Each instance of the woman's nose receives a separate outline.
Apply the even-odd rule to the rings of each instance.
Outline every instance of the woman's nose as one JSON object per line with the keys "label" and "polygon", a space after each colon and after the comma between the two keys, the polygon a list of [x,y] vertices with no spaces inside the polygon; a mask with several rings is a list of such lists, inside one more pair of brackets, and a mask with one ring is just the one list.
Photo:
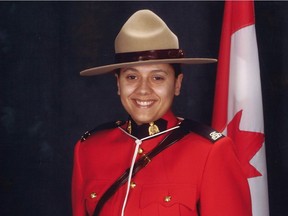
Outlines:
{"label": "woman's nose", "polygon": [[140,94],[144,94],[145,95],[151,93],[151,88],[148,80],[143,79],[139,81],[139,85],[137,89]]}

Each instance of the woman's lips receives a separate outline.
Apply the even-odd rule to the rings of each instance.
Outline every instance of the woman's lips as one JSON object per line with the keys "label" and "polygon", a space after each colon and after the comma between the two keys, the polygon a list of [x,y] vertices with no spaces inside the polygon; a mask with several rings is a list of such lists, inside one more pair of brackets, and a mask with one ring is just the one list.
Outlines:
{"label": "woman's lips", "polygon": [[134,100],[135,104],[139,107],[144,108],[148,108],[152,106],[153,105],[155,101],[153,100],[136,100],[138,99]]}

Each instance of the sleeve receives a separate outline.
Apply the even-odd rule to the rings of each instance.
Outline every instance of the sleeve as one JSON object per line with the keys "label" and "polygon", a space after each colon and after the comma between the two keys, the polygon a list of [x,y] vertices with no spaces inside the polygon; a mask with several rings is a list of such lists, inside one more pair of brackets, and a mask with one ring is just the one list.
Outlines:
{"label": "sleeve", "polygon": [[252,214],[251,200],[248,182],[243,172],[234,150],[232,141],[228,138],[224,138],[214,144],[207,159],[202,179],[200,197],[199,210],[201,216],[251,216]]}
{"label": "sleeve", "polygon": [[75,145],[74,152],[73,170],[72,177],[72,194],[71,192],[72,198],[72,210],[73,216],[84,216],[86,215],[85,210],[85,201],[83,196],[84,192],[83,191],[83,187],[84,183],[82,174],[81,169],[80,158],[79,158],[81,143],[80,141]]}

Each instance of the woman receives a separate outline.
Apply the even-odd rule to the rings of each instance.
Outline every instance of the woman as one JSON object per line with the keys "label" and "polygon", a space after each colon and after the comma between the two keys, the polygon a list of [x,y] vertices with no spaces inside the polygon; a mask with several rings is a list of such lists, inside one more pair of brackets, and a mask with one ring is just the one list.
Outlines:
{"label": "woman", "polygon": [[80,73],[84,75],[95,75],[115,71],[119,95],[123,106],[129,115],[127,120],[103,125],[85,134],[75,147],[74,164],[72,184],[72,203],[74,216],[92,215],[111,216],[148,216],[155,215],[174,216],[178,215],[185,216],[247,216],[252,215],[249,187],[236,156],[230,139],[215,131],[202,125],[175,117],[171,109],[174,97],[180,94],[183,75],[178,64],[213,63],[215,59],[193,58],[184,58],[183,52],[179,47],[178,40],[176,36],[158,16],[149,10],[140,10],[131,16],[124,25],[115,40],[116,64],[109,65],[88,69]]}

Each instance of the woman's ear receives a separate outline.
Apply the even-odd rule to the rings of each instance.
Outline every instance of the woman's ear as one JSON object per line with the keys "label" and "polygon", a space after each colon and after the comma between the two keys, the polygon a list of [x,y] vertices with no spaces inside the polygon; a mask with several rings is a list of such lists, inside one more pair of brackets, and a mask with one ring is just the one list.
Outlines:
{"label": "woman's ear", "polygon": [[183,78],[183,73],[182,73],[178,75],[175,81],[175,93],[174,91],[175,96],[176,96],[180,95],[182,82]]}
{"label": "woman's ear", "polygon": [[119,78],[119,74],[115,73],[115,75],[117,83],[117,94],[120,95],[120,91]]}

